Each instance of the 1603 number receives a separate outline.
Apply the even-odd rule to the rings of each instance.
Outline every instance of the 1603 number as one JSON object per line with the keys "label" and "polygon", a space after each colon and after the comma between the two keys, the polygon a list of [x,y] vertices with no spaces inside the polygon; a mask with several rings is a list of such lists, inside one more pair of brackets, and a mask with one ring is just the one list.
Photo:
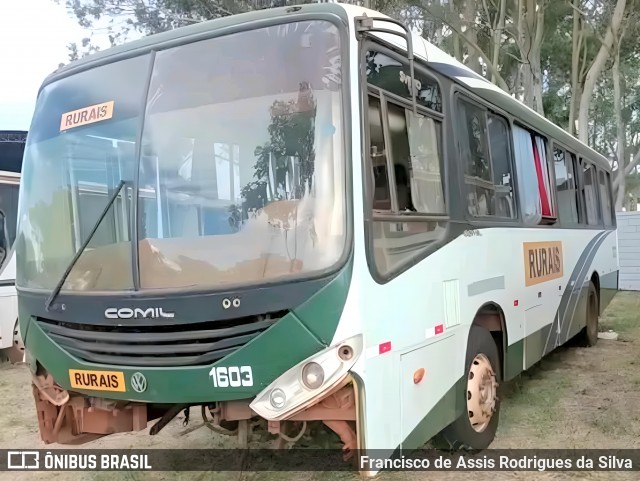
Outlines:
{"label": "1603 number", "polygon": [[253,381],[252,370],[250,366],[231,366],[229,367],[214,367],[210,370],[209,375],[212,379],[214,387],[218,388],[231,387],[246,387],[253,386]]}

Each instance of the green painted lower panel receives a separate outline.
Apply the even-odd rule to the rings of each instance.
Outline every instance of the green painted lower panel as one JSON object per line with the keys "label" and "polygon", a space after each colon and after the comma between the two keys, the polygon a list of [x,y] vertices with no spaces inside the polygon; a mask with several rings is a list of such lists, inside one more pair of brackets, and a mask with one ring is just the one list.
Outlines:
{"label": "green painted lower panel", "polygon": [[523,371],[524,345],[524,339],[522,339],[507,347],[504,361],[503,376],[504,380],[508,381],[513,379]]}
{"label": "green painted lower panel", "polygon": [[401,446],[403,450],[411,450],[420,448],[430,439],[451,423],[465,411],[465,388],[466,378],[464,375],[454,384],[436,404],[405,439]]}
{"label": "green painted lower panel", "polygon": [[321,342],[328,346],[331,342],[335,333],[343,311],[349,289],[352,272],[352,260],[350,260],[340,274],[334,279],[321,291],[323,295],[316,295],[311,298],[300,306],[294,309],[294,312],[297,316]]}
{"label": "green painted lower panel", "polygon": [[[25,341],[30,352],[37,354],[37,359],[63,388],[71,389],[68,369],[119,372],[123,372],[125,381],[126,392],[74,390],[89,395],[106,398],[158,403],[192,403],[252,398],[280,375],[294,365],[321,350],[323,346],[293,314],[288,314],[266,331],[243,347],[215,365],[220,366],[252,366],[253,386],[236,388],[229,387],[225,388],[215,388],[209,375],[212,366],[143,368],[94,364],[79,360],[60,348],[35,322],[31,322]],[[147,389],[139,394],[131,388],[131,376],[136,372],[140,372],[147,378]]]}
{"label": "green painted lower panel", "polygon": [[553,324],[549,324],[525,337],[524,360],[524,368],[528,369],[535,364],[546,354],[545,350],[547,345],[549,348],[549,353],[555,345],[548,341],[552,333],[552,328]]}
{"label": "green painted lower panel", "polygon": [[[118,366],[97,364],[80,360],[63,349],[46,334],[36,323],[23,318],[26,348],[29,352],[30,364],[37,360],[64,389],[71,389],[68,369],[114,372],[123,372],[127,391],[123,392],[73,389],[78,392],[97,397],[166,404],[211,402],[252,398],[278,377],[295,365],[324,348],[332,339],[341,317],[350,282],[352,270],[351,258],[331,281],[295,310],[285,316],[257,337],[226,357],[212,364],[201,366],[144,368],[133,366]],[[252,373],[250,385],[238,387],[215,387],[210,372],[213,367],[242,367],[250,365]],[[143,373],[147,381],[147,388],[141,394],[131,388],[131,376],[137,372]]]}
{"label": "green painted lower panel", "polygon": [[615,296],[618,291],[619,279],[619,271],[615,271],[601,276],[600,281],[600,313],[602,314],[608,306]]}

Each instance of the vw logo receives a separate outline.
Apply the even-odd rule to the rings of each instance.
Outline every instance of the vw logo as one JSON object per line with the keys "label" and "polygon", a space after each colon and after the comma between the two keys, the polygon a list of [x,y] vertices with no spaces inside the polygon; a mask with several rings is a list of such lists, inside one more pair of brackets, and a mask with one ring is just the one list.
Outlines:
{"label": "vw logo", "polygon": [[147,380],[143,374],[139,372],[135,372],[131,378],[131,385],[134,391],[141,393],[145,391],[147,387]]}

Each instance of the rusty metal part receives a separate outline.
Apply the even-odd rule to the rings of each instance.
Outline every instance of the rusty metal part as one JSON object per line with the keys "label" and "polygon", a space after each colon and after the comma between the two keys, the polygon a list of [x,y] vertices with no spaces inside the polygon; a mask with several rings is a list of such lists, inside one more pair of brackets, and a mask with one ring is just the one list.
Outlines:
{"label": "rusty metal part", "polygon": [[138,431],[146,428],[147,422],[147,418],[146,405],[133,403],[128,404],[120,408],[98,403],[89,406],[89,399],[83,396],[72,396],[69,402],[69,406],[72,412],[73,429],[73,433],[77,435],[85,433],[102,434],[109,434],[125,432]]}
{"label": "rusty metal part", "polygon": [[[294,421],[271,421],[269,424],[269,432],[278,435],[273,444],[273,448],[278,450],[291,448],[303,437],[307,429],[307,422],[305,421],[300,422]],[[297,434],[291,436],[286,433],[296,430],[297,428]]]}
{"label": "rusty metal part", "polygon": [[32,391],[35,401],[40,433],[41,438],[44,443],[78,444],[89,441],[97,435],[103,435],[121,432],[139,431],[147,427],[147,413],[145,404],[129,403],[123,404],[119,402],[86,397],[75,393],[71,394],[57,385],[50,374],[33,376]]}
{"label": "rusty metal part", "polygon": [[334,390],[330,392],[317,403],[286,419],[291,421],[315,420],[352,421],[356,421],[356,412],[355,393],[352,385],[349,384],[345,385],[340,385]]}
{"label": "rusty metal part", "polygon": [[281,431],[281,422],[279,421],[268,421],[268,432],[272,434],[279,434]]}
{"label": "rusty metal part", "polygon": [[[221,407],[219,406],[212,407],[203,405],[201,410],[202,416],[204,423],[208,428],[217,433],[230,436],[238,434],[238,425],[234,428],[230,429],[222,425],[223,422],[228,421],[224,419],[221,415]],[[211,422],[207,416],[207,409],[214,419]]]}
{"label": "rusty metal part", "polygon": [[244,400],[242,401],[226,401],[218,403],[216,412],[220,414],[220,419],[230,421],[247,420],[252,418],[256,415],[249,406],[249,401]]}
{"label": "rusty metal part", "polygon": [[[313,399],[299,408],[284,420],[280,421],[267,421],[267,432],[279,436],[275,441],[275,448],[284,448],[298,441],[306,430],[306,424],[310,421],[321,421],[339,435],[344,444],[345,460],[351,457],[348,453],[356,448],[358,444],[355,427],[350,426],[356,424],[356,394],[350,377],[346,376],[320,398]],[[252,411],[248,400],[228,401],[217,403],[216,407],[202,406],[203,419],[208,427],[214,431],[229,435],[238,434],[240,446],[247,446],[250,427],[249,421],[257,415]],[[232,431],[223,428],[219,423],[238,421],[238,428]],[[300,425],[295,432],[299,434],[291,436],[284,429],[294,424]],[[213,417],[213,423],[208,419],[206,414],[207,408]]]}
{"label": "rusty metal part", "polygon": [[286,435],[282,430],[279,432],[279,437],[285,441],[289,443],[295,443],[300,440],[306,431],[307,427],[307,421],[302,421],[302,425],[297,435],[291,437],[291,436]]}
{"label": "rusty metal part", "polygon": [[325,420],[322,422],[339,436],[343,444],[343,459],[346,461],[352,458],[354,452],[357,448],[357,438],[355,430],[350,425],[347,421],[329,420]]}
{"label": "rusty metal part", "polygon": [[346,379],[324,395],[320,400],[291,416],[285,421],[268,421],[268,431],[279,436],[275,443],[275,447],[281,449],[298,441],[303,436],[307,424],[303,424],[298,435],[293,437],[284,435],[283,426],[293,422],[321,421],[339,436],[343,443],[344,459],[349,460],[352,456],[352,451],[356,449],[358,445],[356,430],[356,393],[350,379]]}
{"label": "rusty metal part", "polygon": [[44,375],[32,375],[32,381],[34,385],[39,391],[43,399],[56,406],[61,406],[65,404],[69,401],[69,393],[56,383],[52,376],[49,374]]}
{"label": "rusty metal part", "polygon": [[238,446],[242,449],[248,448],[250,433],[251,435],[251,425],[249,424],[249,420],[240,420],[238,423]]}
{"label": "rusty metal part", "polygon": [[489,360],[484,354],[480,353],[474,359],[469,370],[467,386],[467,411],[472,428],[477,432],[483,432],[489,424],[495,410],[497,398],[497,389],[498,385],[494,371]]}

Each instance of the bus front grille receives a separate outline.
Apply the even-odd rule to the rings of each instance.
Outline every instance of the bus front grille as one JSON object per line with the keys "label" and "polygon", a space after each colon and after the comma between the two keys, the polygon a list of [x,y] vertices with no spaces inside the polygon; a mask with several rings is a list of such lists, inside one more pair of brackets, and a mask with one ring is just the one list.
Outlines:
{"label": "bus front grille", "polygon": [[41,318],[37,319],[38,324],[51,339],[67,352],[84,361],[103,364],[145,367],[168,367],[208,365],[230,354],[240,348],[275,323],[288,312],[284,311],[261,316],[246,317],[237,319],[165,326],[113,326],[70,323]]}

